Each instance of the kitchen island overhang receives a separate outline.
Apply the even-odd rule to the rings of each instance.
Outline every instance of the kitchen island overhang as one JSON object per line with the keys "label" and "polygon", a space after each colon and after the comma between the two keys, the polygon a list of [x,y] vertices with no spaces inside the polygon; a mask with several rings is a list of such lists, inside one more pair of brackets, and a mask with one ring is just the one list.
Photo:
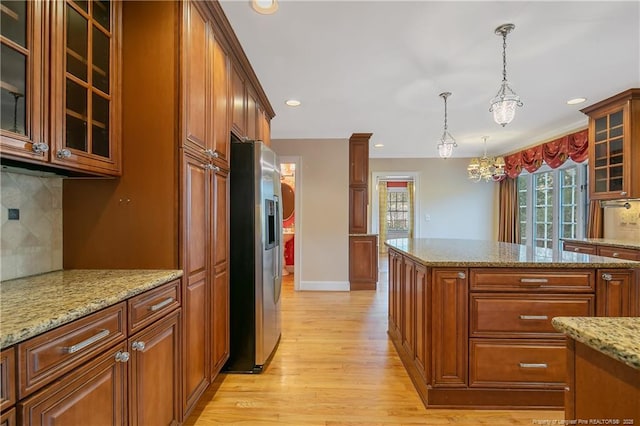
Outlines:
{"label": "kitchen island overhang", "polygon": [[640,312],[640,262],[630,261],[489,241],[450,239],[396,239],[385,242],[389,250],[389,335],[426,407],[511,408],[562,408],[566,378],[565,337],[551,326],[551,318],[559,316],[638,316]]}

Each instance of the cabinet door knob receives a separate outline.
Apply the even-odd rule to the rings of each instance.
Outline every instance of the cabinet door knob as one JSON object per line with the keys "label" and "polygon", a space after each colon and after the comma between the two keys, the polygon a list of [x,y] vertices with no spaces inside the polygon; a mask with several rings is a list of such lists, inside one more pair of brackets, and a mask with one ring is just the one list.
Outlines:
{"label": "cabinet door knob", "polygon": [[58,150],[56,154],[57,158],[62,159],[67,159],[71,157],[71,152],[69,149],[65,148],[63,149]]}
{"label": "cabinet door knob", "polygon": [[32,151],[35,153],[45,153],[49,151],[49,147],[46,143],[42,142],[32,143]]}
{"label": "cabinet door knob", "polygon": [[145,348],[145,343],[142,341],[136,341],[132,343],[132,350],[141,351],[143,351]]}
{"label": "cabinet door knob", "polygon": [[130,356],[129,352],[118,351],[115,355],[115,361],[118,362],[126,362],[129,360]]}
{"label": "cabinet door knob", "polygon": [[466,274],[463,272],[458,272],[458,278],[460,279],[464,279],[466,278]]}
{"label": "cabinet door knob", "polygon": [[623,191],[619,194],[622,196],[627,196],[627,192],[625,191]]}
{"label": "cabinet door knob", "polygon": [[606,281],[611,281],[612,279],[612,275],[608,273],[603,273],[602,275],[602,279]]}

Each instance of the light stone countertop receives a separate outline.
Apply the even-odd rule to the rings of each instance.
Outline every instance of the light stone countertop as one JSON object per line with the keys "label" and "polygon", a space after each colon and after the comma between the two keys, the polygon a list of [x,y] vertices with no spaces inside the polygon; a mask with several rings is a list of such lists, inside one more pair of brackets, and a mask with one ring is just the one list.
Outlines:
{"label": "light stone countertop", "polygon": [[640,369],[640,317],[554,317],[551,324],[559,331],[563,332],[572,338],[635,369]]}
{"label": "light stone countertop", "polygon": [[545,268],[553,267],[562,268],[640,268],[640,262],[627,260],[610,258],[566,251],[541,248],[533,248],[522,245],[492,241],[457,239],[404,238],[387,240],[384,244],[401,252],[427,266],[450,267],[512,267]]}
{"label": "light stone countertop", "polygon": [[624,240],[620,239],[600,238],[583,238],[579,239],[563,238],[563,241],[571,242],[592,244],[603,245],[614,247],[636,249],[640,249],[640,241]]}
{"label": "light stone countertop", "polygon": [[2,349],[82,317],[183,276],[181,270],[65,270],[0,282],[0,345]]}

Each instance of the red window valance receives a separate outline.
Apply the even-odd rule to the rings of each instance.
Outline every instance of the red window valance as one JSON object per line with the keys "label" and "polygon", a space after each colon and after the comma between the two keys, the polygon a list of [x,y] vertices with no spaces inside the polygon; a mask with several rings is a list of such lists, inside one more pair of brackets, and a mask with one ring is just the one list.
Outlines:
{"label": "red window valance", "polygon": [[584,129],[549,142],[509,155],[504,157],[506,174],[511,178],[516,178],[521,172],[523,168],[531,173],[540,168],[544,162],[552,168],[557,168],[569,158],[576,162],[580,163],[586,160],[588,155],[588,130]]}

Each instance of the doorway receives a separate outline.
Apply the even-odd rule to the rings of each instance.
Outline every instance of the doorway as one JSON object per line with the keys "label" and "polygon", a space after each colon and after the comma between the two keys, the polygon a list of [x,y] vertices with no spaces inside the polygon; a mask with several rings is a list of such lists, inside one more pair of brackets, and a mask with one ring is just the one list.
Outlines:
{"label": "doorway", "polygon": [[300,165],[300,157],[294,156],[279,156],[280,165],[283,214],[283,240],[284,244],[283,255],[283,268],[282,273],[283,279],[283,283],[293,283],[293,290],[298,290],[300,281],[301,265],[302,261],[301,256],[301,247],[302,243],[301,238],[301,189],[302,179]]}
{"label": "doorway", "polygon": [[379,249],[382,254],[386,252],[385,240],[397,238],[409,238],[419,236],[419,205],[418,198],[419,174],[415,172],[373,172],[373,179],[375,183],[374,192],[372,196],[372,205],[371,214],[372,232],[379,234]]}

